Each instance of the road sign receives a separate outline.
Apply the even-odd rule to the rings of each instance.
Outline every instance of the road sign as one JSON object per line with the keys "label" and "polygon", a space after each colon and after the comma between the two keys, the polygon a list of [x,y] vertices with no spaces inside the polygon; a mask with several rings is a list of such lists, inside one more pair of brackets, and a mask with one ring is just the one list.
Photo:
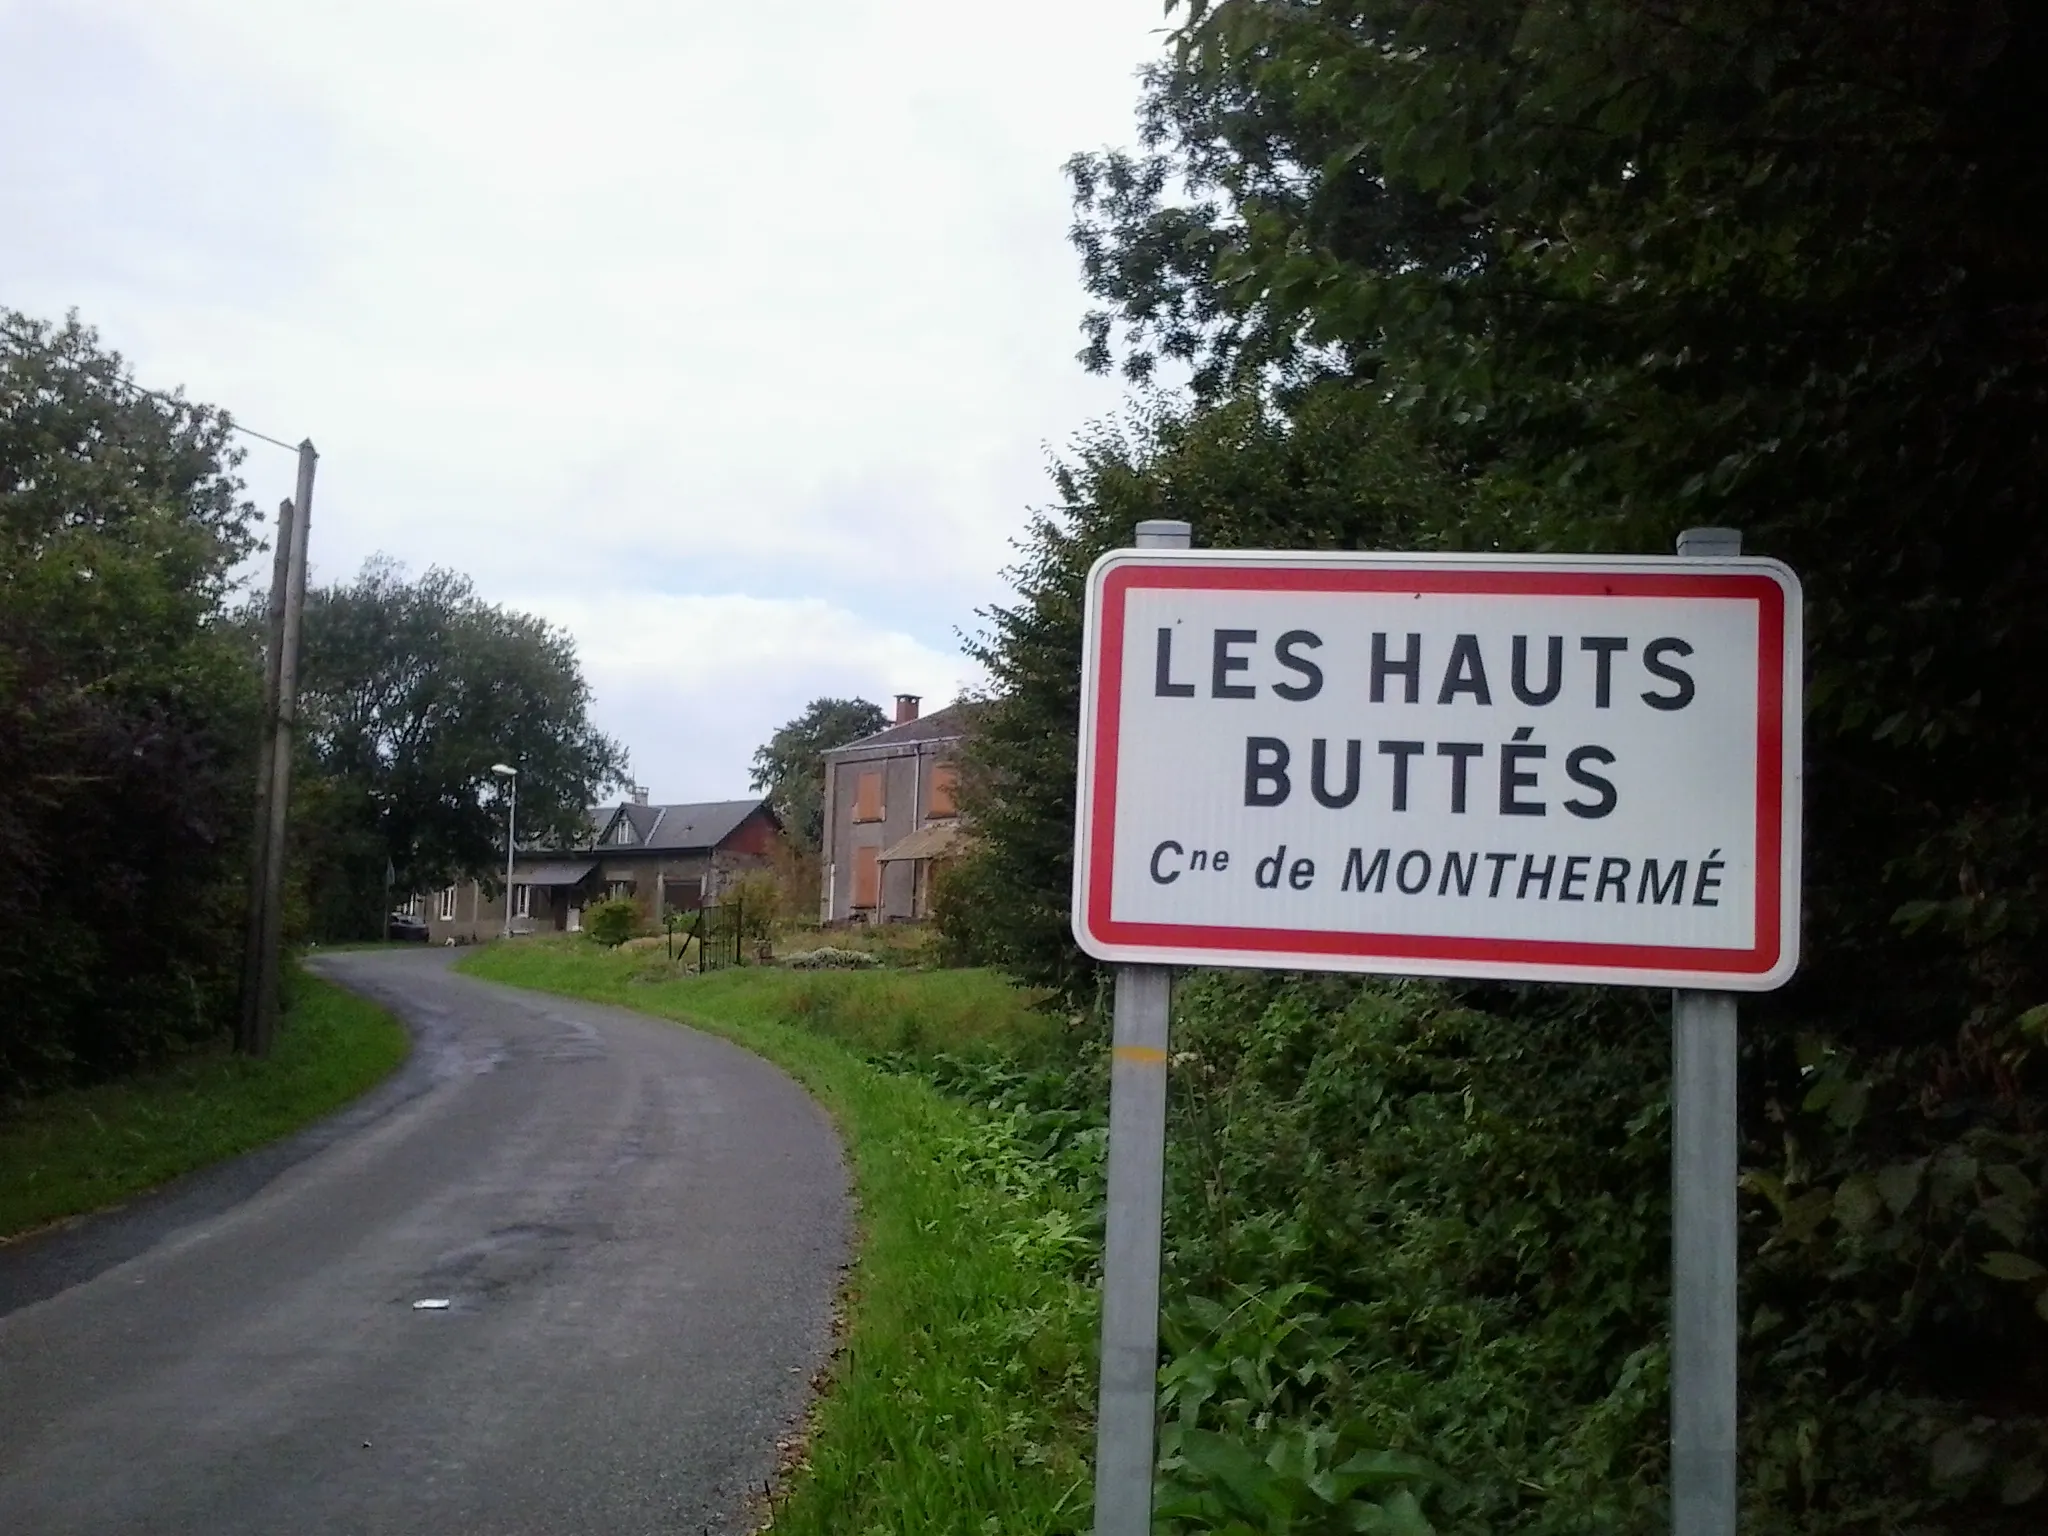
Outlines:
{"label": "road sign", "polygon": [[1090,574],[1085,645],[1073,927],[1082,948],[1101,959],[1134,964],[1231,965],[1742,990],[1780,987],[1796,968],[1798,931],[1801,600],[1797,578],[1777,561],[1743,558],[1414,556],[1151,549],[1105,555]]}

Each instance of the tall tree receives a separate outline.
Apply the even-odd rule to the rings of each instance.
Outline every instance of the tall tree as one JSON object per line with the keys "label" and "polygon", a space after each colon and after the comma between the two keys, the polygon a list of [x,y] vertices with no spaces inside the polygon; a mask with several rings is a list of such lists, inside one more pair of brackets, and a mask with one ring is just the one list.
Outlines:
{"label": "tall tree", "polygon": [[[1665,551],[1685,524],[1739,524],[1753,551],[1785,557],[1807,582],[1813,801],[1810,882],[1822,923],[1803,990],[1873,1047],[1924,1038],[1929,1011],[1965,997],[2009,1021],[2048,993],[2039,937],[2048,918],[2034,767],[2048,752],[2048,624],[2034,595],[2048,566],[2041,403],[2048,394],[2048,116],[2037,109],[2048,12],[1999,4],[1745,0],[1506,5],[1490,0],[1333,0],[1315,5],[1188,0],[1174,58],[1148,78],[1144,154],[1083,156],[1073,163],[1084,265],[1102,308],[1091,322],[1089,362],[1146,374],[1161,357],[1187,360],[1202,399],[1265,391],[1284,408],[1306,381],[1336,380],[1370,393],[1475,483],[1520,488],[1525,507],[1505,530],[1449,528],[1452,539],[1501,535],[1510,547]],[[1897,970],[1900,908],[1919,915],[1911,977]]]}
{"label": "tall tree", "polygon": [[303,737],[310,768],[300,823],[302,879],[313,930],[332,939],[374,934],[380,921],[387,861],[400,891],[425,889],[502,867],[507,785],[491,768],[501,762],[517,768],[519,840],[573,842],[587,836],[587,808],[626,775],[625,752],[589,722],[589,694],[570,636],[536,617],[486,603],[464,576],[436,568],[413,580],[388,559],[372,559],[353,581],[311,591],[307,599],[301,669]]}
{"label": "tall tree", "polygon": [[243,639],[226,612],[234,565],[253,547],[226,416],[211,408],[139,390],[122,361],[74,318],[55,327],[0,309],[0,998],[0,1096],[56,1080],[113,1072],[221,1029],[231,1007],[256,731],[257,688]]}
{"label": "tall tree", "polygon": [[868,700],[821,697],[812,701],[799,716],[783,725],[754,754],[750,786],[766,794],[797,848],[814,853],[820,850],[823,833],[823,753],[884,729],[888,722],[881,708]]}
{"label": "tall tree", "polygon": [[[2048,626],[2036,594],[2047,576],[2048,116],[2038,109],[2048,12],[2003,4],[1736,0],[1501,4],[1494,0],[1188,0],[1170,57],[1146,79],[1141,152],[1076,159],[1077,239],[1095,298],[1087,360],[1145,378],[1164,360],[1191,370],[1191,407],[1135,433],[1086,443],[1025,549],[1016,600],[991,613],[984,658],[1003,693],[983,718],[978,893],[1016,914],[981,938],[1010,962],[1078,988],[1091,977],[1062,934],[1080,575],[1136,516],[1191,516],[1201,543],[1665,552],[1686,524],[1730,523],[1802,572],[1808,594],[1807,968],[1788,991],[1745,1007],[1745,1476],[1756,1530],[2021,1531],[2038,1523],[2048,1280],[2048,1092],[2039,1063],[2048,1012],[2048,830],[2037,782],[2048,741]],[[1661,1264],[1620,1273],[1620,1249],[1577,1256],[1609,1271],[1613,1288],[1569,1317],[1594,1380],[1531,1375],[1493,1397],[1501,1415],[1599,1441],[1614,1478],[1499,1440],[1487,1449],[1543,1499],[1498,1482],[1499,1503],[1459,1529],[1576,1531],[1596,1484],[1656,1475],[1663,1415],[1633,1377],[1660,1307]],[[1642,1129],[1610,1092],[1655,1001],[1615,992],[1584,1000],[1578,1036],[1531,1030],[1513,1049],[1543,1108],[1470,1105],[1517,1137],[1572,1123],[1611,1146]],[[1525,1237],[1487,1248],[1473,1235],[1444,1288],[1524,1300],[1559,1283],[1555,1251]],[[1397,1331],[1432,1375],[1451,1381],[1506,1333],[1432,1354],[1420,1325]],[[1465,988],[1488,1015],[1541,1023],[1552,996]],[[1462,1043],[1405,1041],[1421,1078],[1450,1072]]]}

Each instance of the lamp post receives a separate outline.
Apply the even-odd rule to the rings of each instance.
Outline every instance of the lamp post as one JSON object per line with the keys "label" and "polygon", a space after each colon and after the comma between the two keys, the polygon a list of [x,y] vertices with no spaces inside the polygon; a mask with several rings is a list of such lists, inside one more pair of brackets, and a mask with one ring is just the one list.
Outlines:
{"label": "lamp post", "polygon": [[512,882],[514,863],[517,784],[518,769],[505,764],[492,764],[491,771],[509,780],[509,787],[504,904],[504,936],[508,941],[512,936],[512,915],[513,911]]}

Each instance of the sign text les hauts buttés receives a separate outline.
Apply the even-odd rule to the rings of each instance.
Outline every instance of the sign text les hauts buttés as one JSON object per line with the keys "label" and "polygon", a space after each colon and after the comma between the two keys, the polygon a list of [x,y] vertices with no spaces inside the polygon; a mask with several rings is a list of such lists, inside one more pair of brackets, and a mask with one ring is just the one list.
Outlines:
{"label": "sign text les hauts butt\u00e9s", "polygon": [[1135,963],[1294,966],[1380,972],[1762,990],[1783,984],[1797,961],[1800,593],[1793,573],[1771,560],[1578,559],[1120,551],[1090,573],[1073,927],[1085,950],[1103,959]]}

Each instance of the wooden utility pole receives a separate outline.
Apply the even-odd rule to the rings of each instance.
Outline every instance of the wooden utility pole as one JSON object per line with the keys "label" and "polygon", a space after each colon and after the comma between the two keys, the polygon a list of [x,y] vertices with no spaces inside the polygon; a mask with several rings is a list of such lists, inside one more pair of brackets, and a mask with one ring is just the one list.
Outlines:
{"label": "wooden utility pole", "polygon": [[260,1058],[268,1054],[274,1040],[280,1001],[280,969],[286,841],[296,710],[300,633],[307,577],[307,548],[317,452],[309,439],[300,443],[296,497],[281,507],[271,595],[265,675],[265,732],[259,752],[257,844],[252,861],[252,885],[240,1015],[236,1038],[237,1050]]}
{"label": "wooden utility pole", "polygon": [[265,908],[263,898],[267,868],[272,770],[285,610],[296,522],[293,502],[289,498],[280,504],[274,541],[273,571],[265,617],[264,663],[249,884],[245,929],[246,935],[235,1042],[237,1051],[247,1054],[255,1052],[256,1016],[261,974]]}

